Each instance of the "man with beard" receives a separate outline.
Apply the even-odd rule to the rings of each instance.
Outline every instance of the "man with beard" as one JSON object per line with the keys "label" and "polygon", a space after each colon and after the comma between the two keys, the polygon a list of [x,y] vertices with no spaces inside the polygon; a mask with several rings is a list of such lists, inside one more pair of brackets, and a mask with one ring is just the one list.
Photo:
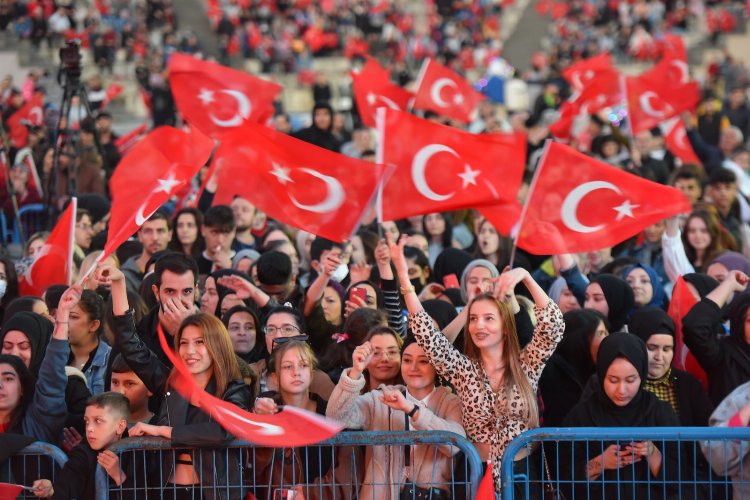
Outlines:
{"label": "man with beard", "polygon": [[232,246],[233,250],[238,251],[246,249],[255,249],[256,245],[255,237],[252,234],[252,225],[256,210],[254,206],[246,199],[237,195],[230,204],[235,219],[236,229],[236,234]]}
{"label": "man with beard", "polygon": [[172,236],[171,222],[167,214],[161,210],[157,210],[141,227],[137,233],[138,241],[142,244],[143,249],[140,255],[131,257],[121,266],[121,270],[125,274],[126,282],[128,289],[136,293],[139,291],[144,275],[147,263],[154,254],[167,249],[168,244]]}

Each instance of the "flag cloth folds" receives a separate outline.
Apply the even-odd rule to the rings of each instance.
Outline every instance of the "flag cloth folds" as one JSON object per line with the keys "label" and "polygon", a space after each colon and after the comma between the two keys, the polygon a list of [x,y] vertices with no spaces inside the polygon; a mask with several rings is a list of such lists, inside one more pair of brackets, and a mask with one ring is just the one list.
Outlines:
{"label": "flag cloth folds", "polygon": [[273,116],[274,110],[273,102],[282,89],[281,85],[258,78],[247,73],[226,67],[215,63],[204,61],[188,55],[176,53],[170,57],[168,67],[170,85],[178,108],[187,121],[211,137],[217,137],[222,133],[239,126],[247,121],[263,123]]}
{"label": "flag cloth folds", "polygon": [[394,109],[407,110],[410,101],[413,97],[412,93],[390,82],[390,74],[372,58],[368,58],[367,62],[359,73],[352,73],[353,90],[357,108],[363,123],[369,127],[376,127],[376,111],[378,107],[386,106]]}
{"label": "flag cloth folds", "polygon": [[485,473],[477,489],[477,494],[475,500],[496,500],[496,496],[494,487],[494,483],[492,461],[488,460]]}
{"label": "flag cloth folds", "polygon": [[42,93],[36,93],[32,98],[8,118],[7,123],[9,134],[14,146],[19,149],[27,145],[29,133],[28,125],[41,126],[44,120],[43,103],[44,97]]}
{"label": "flag cloth folds", "polygon": [[525,204],[516,245],[527,251],[539,255],[593,251],[613,246],[636,234],[648,226],[673,215],[690,212],[691,203],[679,190],[641,178],[578,152],[570,147],[549,141],[546,146]]}
{"label": "flag cloth folds", "polygon": [[278,413],[273,415],[261,415],[252,413],[226,401],[209,394],[197,385],[185,364],[172,350],[165,337],[163,330],[160,326],[158,330],[159,342],[165,354],[173,364],[176,372],[170,379],[170,383],[180,395],[207,414],[229,433],[238,438],[245,439],[256,444],[278,448],[287,448],[311,445],[332,437],[342,429],[341,425],[312,412],[287,405]]}
{"label": "flag cloth folds", "polygon": [[477,106],[485,97],[484,95],[474,89],[469,82],[452,70],[430,59],[424,60],[417,82],[413,107],[417,109],[427,110],[468,123],[472,120],[472,114]]}
{"label": "flag cloth folds", "polygon": [[378,129],[381,138],[378,151],[379,163],[396,168],[382,190],[382,220],[393,220],[432,212],[456,210],[515,201],[521,183],[526,162],[526,137],[522,134],[472,134],[416,117],[410,114],[380,107]]}
{"label": "flag cloth folds", "polygon": [[678,158],[685,164],[701,165],[702,163],[692,147],[687,137],[685,126],[679,118],[674,118],[662,125],[663,133],[665,137],[665,144],[668,150]]}
{"label": "flag cloth folds", "polygon": [[34,261],[19,278],[19,291],[21,295],[41,296],[48,287],[55,284],[70,284],[73,264],[73,252],[74,236],[76,220],[77,198],[73,197],[66,210],[62,213],[44,245],[39,251]]}
{"label": "flag cloth folds", "polygon": [[188,132],[165,126],[155,129],[133,147],[127,155],[122,159],[110,180],[110,189],[112,200],[108,239],[100,260],[109,255],[138,230],[149,217],[194,176],[207,161],[214,146],[213,141],[195,128]]}
{"label": "flag cloth folds", "polygon": [[218,179],[218,187],[214,199],[214,204],[228,204],[236,194],[244,197],[269,216],[282,222],[332,240],[341,242],[348,239],[355,231],[363,212],[370,207],[385,171],[384,166],[335,153],[257,124],[247,123],[240,128],[225,134],[214,158]]}
{"label": "flag cloth folds", "polygon": [[707,375],[684,342],[684,338],[682,324],[682,320],[694,305],[698,303],[698,300],[688,286],[681,275],[675,283],[672,294],[668,311],[668,314],[674,322],[675,326],[675,340],[673,366],[678,369],[686,371],[690,373],[700,381],[706,391],[708,391],[708,380]]}

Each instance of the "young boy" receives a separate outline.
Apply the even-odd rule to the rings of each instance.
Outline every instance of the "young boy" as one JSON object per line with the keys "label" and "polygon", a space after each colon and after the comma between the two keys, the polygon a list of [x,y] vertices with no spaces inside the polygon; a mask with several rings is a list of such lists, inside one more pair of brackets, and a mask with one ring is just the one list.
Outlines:
{"label": "young boy", "polygon": [[122,394],[129,402],[130,412],[130,416],[128,420],[128,429],[138,422],[153,423],[154,413],[150,411],[148,405],[149,399],[152,395],[140,378],[135,374],[127,364],[120,353],[114,359],[112,364],[111,387],[111,391]]}
{"label": "young boy", "polygon": [[130,413],[128,399],[121,394],[114,392],[104,392],[89,398],[84,417],[86,440],[72,450],[69,459],[58,476],[54,486],[50,480],[44,479],[37,480],[33,483],[34,493],[37,497],[61,499],[82,498],[95,498],[95,473],[97,464],[101,465],[119,487],[127,478],[121,469],[118,456],[107,448],[121,438],[126,429]]}

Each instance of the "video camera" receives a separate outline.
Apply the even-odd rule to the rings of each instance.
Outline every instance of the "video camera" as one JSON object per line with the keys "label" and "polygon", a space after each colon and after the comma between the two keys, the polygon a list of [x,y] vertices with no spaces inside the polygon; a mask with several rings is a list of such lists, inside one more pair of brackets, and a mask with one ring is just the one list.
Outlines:
{"label": "video camera", "polygon": [[59,50],[60,62],[59,76],[60,75],[64,74],[67,80],[75,82],[79,81],[82,73],[81,65],[82,57],[80,50],[81,41],[77,39],[66,41],[64,46]]}

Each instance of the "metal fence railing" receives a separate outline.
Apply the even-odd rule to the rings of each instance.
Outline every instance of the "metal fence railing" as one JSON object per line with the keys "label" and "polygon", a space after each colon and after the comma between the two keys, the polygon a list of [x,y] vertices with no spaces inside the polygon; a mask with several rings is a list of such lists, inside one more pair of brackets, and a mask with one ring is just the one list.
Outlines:
{"label": "metal fence railing", "polygon": [[[539,428],[524,433],[509,444],[501,464],[503,500],[523,498],[596,499],[713,499],[750,498],[750,428],[735,428],[650,427],[646,428]],[[526,458],[516,461],[512,458],[526,454]]]}
{"label": "metal fence railing", "polygon": [[[406,452],[417,460],[410,460],[411,477],[417,478],[416,486],[423,489],[433,500],[473,498],[482,475],[482,463],[478,453],[468,440],[451,432],[437,431],[393,432],[343,432],[319,444],[298,448],[264,448],[245,441],[236,440],[221,449],[175,448],[166,440],[159,438],[133,438],[122,440],[110,448],[119,456],[122,470],[127,478],[118,487],[101,467],[97,467],[96,488],[98,500],[111,497],[144,498],[194,498],[261,499],[278,500],[292,498],[299,492],[307,499],[349,499],[358,498],[391,499],[400,498],[403,486],[412,484],[405,476],[404,457]],[[424,498],[414,489],[414,498]]]}
{"label": "metal fence railing", "polygon": [[[44,442],[34,442],[0,464],[0,482],[31,486],[36,479],[48,479],[53,482],[59,472],[68,460],[67,454],[55,446]],[[30,491],[26,490],[17,498],[37,498]]]}

